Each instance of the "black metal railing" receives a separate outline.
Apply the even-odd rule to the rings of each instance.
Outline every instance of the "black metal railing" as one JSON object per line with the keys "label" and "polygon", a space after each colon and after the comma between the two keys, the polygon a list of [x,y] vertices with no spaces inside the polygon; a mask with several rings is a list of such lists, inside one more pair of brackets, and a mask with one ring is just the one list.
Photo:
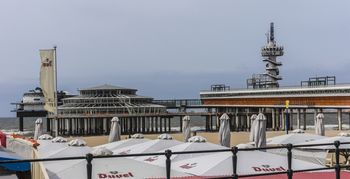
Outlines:
{"label": "black metal railing", "polygon": [[153,100],[152,103],[162,105],[167,107],[168,108],[178,108],[183,106],[190,107],[194,107],[192,106],[198,107],[202,105],[203,105],[201,99],[170,99],[168,100]]}
{"label": "black metal railing", "polygon": [[[350,144],[350,142],[344,142],[334,141],[334,143],[315,144],[295,145],[290,144],[279,146],[266,147],[256,148],[242,148],[240,149],[235,146],[229,149],[206,150],[194,151],[185,151],[173,152],[170,150],[165,150],[165,152],[151,153],[128,154],[118,155],[94,156],[90,153],[85,156],[75,157],[46,158],[36,159],[12,160],[0,161],[0,164],[10,163],[33,162],[61,161],[64,160],[78,160],[85,159],[87,162],[86,168],[87,170],[87,179],[92,179],[92,171],[93,167],[92,162],[93,159],[110,158],[133,157],[163,155],[167,158],[165,162],[166,166],[166,179],[170,179],[171,173],[171,156],[174,155],[192,154],[205,153],[230,152],[232,152],[232,162],[233,166],[232,171],[232,175],[228,176],[218,177],[214,177],[220,179],[234,179],[250,177],[272,175],[283,174],[287,175],[288,179],[292,179],[294,173],[335,169],[336,179],[340,179],[341,169],[350,167],[350,165],[340,165],[340,161],[339,158],[341,149],[339,148],[341,145]],[[241,151],[249,151],[260,150],[265,151],[271,149],[287,149],[288,168],[286,171],[282,171],[265,173],[253,174],[239,175],[237,172],[237,161],[238,157],[237,154]],[[297,170],[293,170],[292,165],[292,148],[303,148],[319,146],[329,146],[333,144],[335,148],[334,152],[336,157],[335,166],[331,167],[325,167],[309,169]]]}

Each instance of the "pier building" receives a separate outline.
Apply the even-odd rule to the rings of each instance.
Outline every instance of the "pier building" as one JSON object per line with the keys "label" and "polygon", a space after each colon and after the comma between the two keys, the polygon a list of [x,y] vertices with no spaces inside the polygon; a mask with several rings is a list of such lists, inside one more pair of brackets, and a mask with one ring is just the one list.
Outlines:
{"label": "pier building", "polygon": [[[336,84],[335,76],[314,77],[300,83],[300,86],[288,87],[281,87],[279,83],[282,78],[279,67],[283,64],[276,59],[284,55],[284,48],[278,45],[275,39],[273,22],[271,23],[266,45],[260,49],[265,66],[265,72],[260,74],[253,74],[251,78],[247,79],[247,87],[243,89],[234,89],[222,84],[218,85],[212,85],[210,90],[200,91],[200,99],[164,99],[154,100],[149,97],[140,96],[136,94],[137,90],[109,85],[104,85],[80,90],[80,95],[63,99],[58,108],[58,116],[48,113],[48,130],[57,135],[85,135],[108,134],[110,129],[110,119],[116,116],[120,118],[121,129],[123,134],[130,134],[138,132],[147,133],[170,132],[172,124],[179,122],[180,132],[182,128],[182,117],[186,115],[205,117],[205,131],[214,131],[220,128],[219,118],[222,113],[226,113],[231,117],[230,126],[232,131],[249,130],[251,123],[250,116],[262,111],[267,117],[267,128],[274,130],[285,130],[286,122],[290,124],[288,129],[295,127],[306,129],[306,116],[312,114],[316,116],[318,112],[330,110],[336,114],[340,131],[343,123],[342,115],[350,112],[350,85]],[[17,115],[28,112],[23,106],[23,102],[18,105]],[[47,111],[42,111],[44,116]]]}
{"label": "pier building", "polygon": [[164,106],[152,103],[153,98],[141,96],[136,94],[137,90],[135,89],[121,87],[109,85],[103,85],[79,90],[80,95],[68,98],[62,99],[62,105],[58,107],[58,115],[57,117],[49,113],[50,125],[49,130],[57,135],[85,135],[108,134],[110,129],[110,121],[112,117],[119,117],[121,126],[122,133],[125,134],[139,132],[147,133],[148,132],[163,132],[170,131],[170,120],[171,116],[166,115],[166,107]]}
{"label": "pier building", "polygon": [[[320,112],[326,109],[331,109],[336,110],[339,127],[340,131],[342,128],[342,114],[345,109],[350,109],[350,85],[329,85],[327,86],[311,86],[289,87],[282,87],[274,89],[237,89],[218,91],[201,91],[200,94],[203,106],[214,109],[218,112],[222,113],[225,112],[232,114],[232,125],[236,126],[239,128],[247,128],[250,124],[250,115],[253,113],[264,112],[268,118],[268,127],[274,129],[274,130],[285,129],[285,119],[287,110],[289,111],[289,119],[292,119],[295,114],[297,121],[296,127],[306,129],[306,113],[312,111],[315,117],[319,111]],[[288,110],[286,107],[286,101],[289,102]],[[292,120],[290,120],[291,128],[293,125]]]}
{"label": "pier building", "polygon": [[268,119],[267,126],[274,130],[285,129],[285,122],[289,122],[290,130],[293,126],[293,115],[296,115],[297,128],[306,128],[306,113],[314,113],[314,117],[324,109],[336,111],[339,129],[341,131],[343,122],[342,118],[342,114],[345,110],[350,109],[350,85],[337,85],[336,80],[334,76],[316,77],[310,78],[306,81],[302,81],[300,86],[294,87],[280,87],[278,81],[282,79],[279,73],[279,67],[283,64],[275,59],[284,54],[284,48],[277,45],[275,40],[273,23],[271,23],[267,43],[261,50],[261,54],[266,64],[265,73],[261,74],[255,74],[247,80],[247,89],[231,89],[224,85],[213,85],[209,91],[200,91],[200,97],[203,107],[207,107],[209,112],[214,111],[218,113],[229,113],[231,116],[231,129],[240,130],[250,129],[250,115],[254,113],[261,112],[265,113]]}
{"label": "pier building", "polygon": [[[24,93],[22,97],[21,101],[12,103],[10,104],[15,105],[15,109],[10,112],[16,112],[16,117],[19,118],[19,131],[23,131],[24,129],[24,125],[23,121],[27,118],[36,117],[42,117],[46,118],[47,116],[47,112],[44,108],[45,102],[43,93],[41,89],[41,88],[38,87],[33,90],[29,90],[29,91]],[[64,98],[71,97],[73,96],[64,91],[60,91],[57,93],[58,97],[58,104],[61,105],[62,103],[61,99]]]}

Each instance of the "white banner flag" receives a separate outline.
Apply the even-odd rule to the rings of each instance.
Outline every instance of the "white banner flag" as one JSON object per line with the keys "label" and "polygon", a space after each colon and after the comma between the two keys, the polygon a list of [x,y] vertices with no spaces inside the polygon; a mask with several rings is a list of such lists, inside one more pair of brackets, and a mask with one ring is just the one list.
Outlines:
{"label": "white banner flag", "polygon": [[54,55],[55,51],[54,49],[49,49],[45,50],[40,50],[41,63],[40,76],[40,85],[44,95],[45,99],[45,104],[44,108],[49,112],[51,112],[55,113],[55,73],[54,69],[55,61]]}

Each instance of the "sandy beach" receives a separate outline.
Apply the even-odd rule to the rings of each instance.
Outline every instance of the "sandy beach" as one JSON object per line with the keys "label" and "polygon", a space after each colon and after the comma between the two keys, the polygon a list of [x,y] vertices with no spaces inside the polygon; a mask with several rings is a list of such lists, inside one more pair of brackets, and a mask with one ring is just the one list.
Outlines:
{"label": "sandy beach", "polygon": [[[103,136],[73,137],[71,138],[79,138],[84,140],[87,142],[88,146],[92,147],[107,143],[108,135]],[[232,146],[243,143],[248,143],[249,141],[249,132],[231,132],[231,146]],[[197,132],[197,135],[205,137],[208,141],[209,142],[213,143],[218,144],[218,132]],[[348,130],[339,131],[337,130],[326,130],[326,136],[332,137],[342,132],[346,132],[349,133],[350,131]],[[267,131],[267,138],[273,137],[285,134],[285,131]],[[171,134],[176,140],[183,141],[183,137],[182,133],[173,133]],[[154,139],[156,139],[159,134],[144,134],[145,138]],[[309,133],[315,133],[315,131],[313,130],[307,130],[304,132]],[[122,139],[126,139],[129,137],[126,135],[122,135]]]}

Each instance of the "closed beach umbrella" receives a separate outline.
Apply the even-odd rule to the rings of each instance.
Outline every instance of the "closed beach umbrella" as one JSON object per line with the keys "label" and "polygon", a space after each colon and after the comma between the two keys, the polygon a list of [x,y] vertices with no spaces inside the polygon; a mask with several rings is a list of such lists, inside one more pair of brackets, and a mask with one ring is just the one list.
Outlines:
{"label": "closed beach umbrella", "polygon": [[121,138],[121,128],[119,122],[119,118],[117,117],[113,117],[111,121],[111,128],[108,140],[108,144],[109,143],[116,141],[119,141]]}
{"label": "closed beach umbrella", "polygon": [[43,123],[42,118],[38,118],[35,122],[35,128],[34,139],[37,140],[39,136],[41,136],[43,132]]}
{"label": "closed beach umbrella", "polygon": [[323,113],[318,113],[320,114],[317,114],[316,118],[315,129],[315,133],[318,135],[324,136],[325,134],[325,129],[323,119],[324,121],[324,117]]}
{"label": "closed beach umbrella", "polygon": [[257,119],[257,115],[255,114],[253,114],[250,119],[251,121],[252,126],[251,124],[250,134],[249,141],[252,142],[254,142],[254,138],[255,128],[257,122],[256,117]]}
{"label": "closed beach umbrella", "polygon": [[183,117],[183,130],[182,128],[184,138],[184,142],[187,142],[188,140],[191,136],[190,120],[190,116],[187,115]]}
{"label": "closed beach umbrella", "polygon": [[265,147],[266,145],[266,118],[264,114],[263,113],[259,113],[256,119],[257,121],[256,125],[253,127],[255,128],[254,135],[254,141],[255,147]]}
{"label": "closed beach umbrella", "polygon": [[230,120],[229,116],[225,113],[220,117],[220,124],[219,135],[220,145],[228,147],[230,147],[230,137],[231,139],[230,131],[229,120]]}

